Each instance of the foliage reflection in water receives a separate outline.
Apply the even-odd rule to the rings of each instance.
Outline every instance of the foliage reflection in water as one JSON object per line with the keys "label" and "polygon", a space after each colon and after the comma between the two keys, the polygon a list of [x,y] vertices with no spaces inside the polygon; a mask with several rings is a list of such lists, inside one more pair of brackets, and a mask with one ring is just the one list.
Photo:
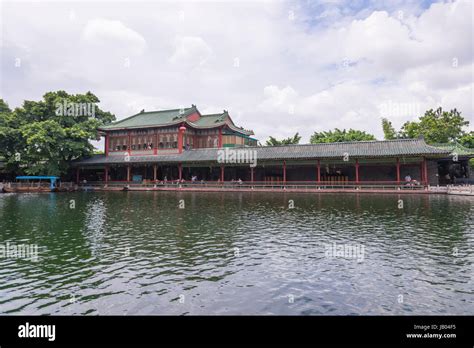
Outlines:
{"label": "foliage reflection in water", "polygon": [[[37,245],[39,258],[35,260],[7,255],[0,258],[0,314],[282,314],[286,315],[449,314],[466,314],[474,312],[473,254],[474,236],[473,199],[469,197],[414,195],[290,194],[139,192],[106,192],[94,193],[0,195],[0,246]],[[180,199],[185,205],[180,210]],[[400,198],[404,208],[399,208]]]}

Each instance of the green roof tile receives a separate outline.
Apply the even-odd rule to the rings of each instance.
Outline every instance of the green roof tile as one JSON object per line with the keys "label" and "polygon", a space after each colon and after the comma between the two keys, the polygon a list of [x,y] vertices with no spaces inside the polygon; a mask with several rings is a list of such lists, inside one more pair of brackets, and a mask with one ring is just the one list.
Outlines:
{"label": "green roof tile", "polygon": [[210,127],[218,125],[224,123],[226,116],[225,112],[221,114],[216,114],[202,115],[202,117],[198,120],[192,123],[199,127]]}
{"label": "green roof tile", "polygon": [[199,112],[194,104],[191,108],[164,110],[160,111],[142,112],[127,118],[99,128],[99,130],[105,131],[125,129],[136,128],[141,128],[159,126],[175,125],[184,122],[195,128],[211,128],[220,126],[226,124],[230,128],[245,135],[254,135],[253,131],[244,129],[240,127],[235,126],[229,116],[228,111],[218,114],[213,114],[203,115],[196,121],[192,122],[186,119],[186,116],[193,114],[195,112]]}
{"label": "green roof tile", "polygon": [[458,143],[437,143],[439,144],[434,144],[431,146],[445,150],[451,151],[451,155],[457,154],[459,156],[474,156],[474,149],[470,148],[468,148]]}
{"label": "green roof tile", "polygon": [[178,123],[183,121],[185,117],[198,110],[194,106],[190,108],[176,109],[147,112],[141,112],[137,114],[132,116],[105,126],[100,127],[100,130],[110,130],[128,128],[135,128],[155,126],[159,126],[170,125]]}
{"label": "green roof tile", "polygon": [[[416,156],[430,156],[441,157],[449,155],[450,151],[428,145],[421,139],[396,139],[398,140],[349,142],[295,145],[270,146],[258,147],[246,147],[241,149],[257,150],[257,160],[262,161],[300,159],[332,159],[343,158],[346,153],[353,158],[403,157]],[[217,162],[218,149],[214,148],[207,149],[197,149],[185,151],[181,154],[168,155],[130,156],[130,163],[168,163],[172,162],[176,163],[180,162],[184,163],[195,162]],[[125,156],[97,156],[74,163],[81,166],[105,164],[125,163]]]}

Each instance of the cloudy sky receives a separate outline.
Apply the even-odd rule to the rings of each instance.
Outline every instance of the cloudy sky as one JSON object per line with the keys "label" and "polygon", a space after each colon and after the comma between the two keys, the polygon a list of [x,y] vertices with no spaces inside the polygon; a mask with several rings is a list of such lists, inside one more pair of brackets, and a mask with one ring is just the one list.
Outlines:
{"label": "cloudy sky", "polygon": [[138,112],[196,105],[202,113],[212,113],[227,109],[237,124],[254,130],[258,139],[265,140],[268,136],[287,137],[299,131],[306,143],[313,132],[336,128],[352,128],[364,130],[383,138],[380,122],[381,116],[388,116],[397,128],[406,120],[414,119],[430,107],[457,108],[473,122],[473,6],[471,0],[445,1],[372,1],[368,0],[284,1],[80,1],[1,1],[1,75],[0,96],[13,107],[20,106],[24,99],[37,100],[47,91],[64,90],[70,93],[83,93],[90,90],[99,97],[101,109],[113,112],[119,120]]}

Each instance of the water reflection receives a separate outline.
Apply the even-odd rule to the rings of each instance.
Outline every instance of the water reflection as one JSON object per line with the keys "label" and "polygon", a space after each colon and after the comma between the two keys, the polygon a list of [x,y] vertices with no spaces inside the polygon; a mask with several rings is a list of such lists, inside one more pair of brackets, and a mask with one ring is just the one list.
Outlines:
{"label": "water reflection", "polygon": [[[288,314],[464,314],[474,311],[473,260],[474,226],[472,198],[462,197],[418,195],[362,195],[227,193],[106,192],[99,193],[0,195],[0,242],[37,243],[45,251],[38,262],[0,258],[0,313],[43,314]],[[361,244],[364,248],[363,262],[344,257],[329,257],[324,253],[326,244],[348,246]],[[70,199],[75,200],[75,209],[70,208]],[[184,200],[184,209],[179,209],[179,200]],[[294,209],[289,209],[289,200],[294,201]],[[403,200],[403,209],[398,208],[399,199]],[[401,303],[397,300],[401,294],[405,300]]]}
{"label": "water reflection", "polygon": [[96,256],[100,256],[101,249],[103,249],[103,237],[105,232],[106,214],[106,207],[104,202],[100,199],[95,199],[88,203],[86,207],[85,226],[85,235],[89,242],[90,248],[92,255]]}

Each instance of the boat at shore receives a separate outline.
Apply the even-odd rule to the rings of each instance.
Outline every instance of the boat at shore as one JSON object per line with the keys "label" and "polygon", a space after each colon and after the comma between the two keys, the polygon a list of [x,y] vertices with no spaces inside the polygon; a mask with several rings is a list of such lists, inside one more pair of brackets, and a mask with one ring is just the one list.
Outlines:
{"label": "boat at shore", "polygon": [[65,188],[56,188],[52,189],[45,187],[9,187],[5,188],[5,187],[1,188],[0,186],[0,193],[37,193],[42,192],[46,193],[57,192],[72,192],[76,190]]}
{"label": "boat at shore", "polygon": [[60,178],[55,176],[16,176],[17,182],[9,183],[0,183],[0,193],[17,193],[52,192],[68,192],[77,190],[77,185],[73,185],[72,183],[61,183]]}

